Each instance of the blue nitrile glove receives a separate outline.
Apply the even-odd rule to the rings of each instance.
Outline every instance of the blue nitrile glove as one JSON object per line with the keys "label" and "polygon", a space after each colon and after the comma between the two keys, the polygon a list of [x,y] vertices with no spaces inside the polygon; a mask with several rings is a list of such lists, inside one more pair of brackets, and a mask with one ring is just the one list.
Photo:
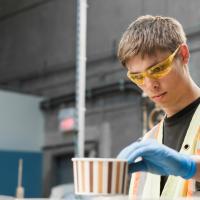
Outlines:
{"label": "blue nitrile glove", "polygon": [[[152,139],[148,139],[138,142],[136,142],[130,145],[123,149],[117,157],[117,158],[121,159],[125,159],[128,160],[129,166],[129,172],[132,173],[138,171],[147,171],[155,174],[164,175],[169,175],[180,176],[184,178],[184,179],[188,179],[194,176],[196,172],[196,165],[195,161],[188,156],[180,153],[164,145],[158,143],[156,140]],[[138,158],[143,158],[139,161],[134,161]]]}

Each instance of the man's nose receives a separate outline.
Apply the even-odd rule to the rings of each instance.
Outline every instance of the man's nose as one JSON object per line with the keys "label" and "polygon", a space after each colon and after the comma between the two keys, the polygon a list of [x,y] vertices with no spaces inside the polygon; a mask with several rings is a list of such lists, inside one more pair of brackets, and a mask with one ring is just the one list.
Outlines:
{"label": "man's nose", "polygon": [[160,84],[158,80],[152,77],[148,77],[150,76],[146,77],[145,77],[144,81],[144,85],[149,89],[155,89],[153,90],[159,89]]}

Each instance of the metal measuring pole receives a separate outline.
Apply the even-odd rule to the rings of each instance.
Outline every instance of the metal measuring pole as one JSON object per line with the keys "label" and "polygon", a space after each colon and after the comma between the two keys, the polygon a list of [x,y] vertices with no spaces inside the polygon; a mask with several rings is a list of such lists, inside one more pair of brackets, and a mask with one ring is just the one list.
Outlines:
{"label": "metal measuring pole", "polygon": [[78,130],[77,141],[77,150],[76,152],[78,157],[84,157],[85,141],[85,92],[86,72],[86,42],[87,22],[87,0],[77,0],[77,26],[76,33],[77,31],[76,44],[76,99],[77,119]]}

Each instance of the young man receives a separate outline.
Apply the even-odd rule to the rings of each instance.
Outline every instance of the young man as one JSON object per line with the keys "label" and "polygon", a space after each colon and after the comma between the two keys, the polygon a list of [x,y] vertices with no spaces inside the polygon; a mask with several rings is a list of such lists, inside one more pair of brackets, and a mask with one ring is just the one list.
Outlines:
{"label": "young man", "polygon": [[196,181],[200,179],[200,140],[200,89],[191,78],[188,67],[189,57],[189,50],[186,41],[186,37],[181,24],[176,20],[170,17],[154,16],[146,16],[142,16],[135,20],[128,28],[123,35],[119,44],[118,56],[123,66],[128,70],[127,75],[130,80],[139,87],[148,95],[150,99],[160,106],[164,110],[166,114],[165,118],[156,126],[145,135],[143,139],[132,144],[122,150],[118,156],[121,159],[127,159],[129,164],[129,171],[133,174],[130,185],[129,194],[132,199],[137,196],[145,198],[159,198],[160,196],[170,198],[192,196],[197,189],[197,185]]}

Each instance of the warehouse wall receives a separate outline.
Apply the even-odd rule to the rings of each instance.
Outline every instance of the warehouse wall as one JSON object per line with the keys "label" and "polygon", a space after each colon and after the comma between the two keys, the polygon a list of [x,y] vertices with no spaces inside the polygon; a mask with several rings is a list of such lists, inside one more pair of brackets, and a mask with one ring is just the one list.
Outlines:
{"label": "warehouse wall", "polygon": [[[1,67],[0,74],[0,84],[5,88],[15,89],[18,91],[39,94],[44,96],[53,97],[73,92],[75,88],[75,61],[76,17],[76,1],[72,0],[44,0],[30,1],[18,0],[5,11],[1,14],[0,21],[0,40],[1,44],[0,53],[0,63]],[[87,87],[90,88],[104,83],[105,85],[117,79],[126,79],[123,74],[123,70],[116,58],[116,50],[119,39],[122,33],[132,20],[140,15],[149,14],[169,15],[177,18],[188,32],[194,27],[198,27],[200,19],[200,15],[198,11],[200,7],[200,2],[195,0],[191,0],[189,4],[187,0],[152,0],[148,1],[140,0],[88,0],[87,47]],[[193,76],[197,70],[198,62],[194,59],[192,70]],[[9,4],[7,0],[4,5]],[[107,80],[102,83],[105,78]],[[195,79],[199,80],[194,76]]]}
{"label": "warehouse wall", "polygon": [[25,190],[25,197],[40,197],[42,190],[42,146],[44,142],[44,120],[42,114],[39,109],[39,104],[42,99],[41,97],[22,95],[15,93],[0,91],[0,119],[1,123],[0,130],[0,164],[1,162],[0,171],[0,195],[8,195],[15,196],[16,189],[17,185],[18,165],[18,161],[21,157],[23,160],[23,178],[22,183]]}
{"label": "warehouse wall", "polygon": [[[86,124],[85,137],[85,156],[96,157],[115,157],[123,147],[142,136],[142,111],[141,107],[142,103],[140,92],[132,88],[127,89],[123,88],[116,91],[110,91],[107,87],[104,92],[97,94],[100,96],[97,96],[92,92],[87,100]],[[43,173],[44,187],[43,193],[45,197],[49,196],[52,187],[60,184],[73,182],[73,174],[71,173],[72,165],[71,158],[75,156],[76,148],[76,133],[73,132],[63,133],[59,131],[59,125],[58,114],[60,109],[63,108],[64,104],[61,106],[55,107],[44,111],[45,121],[45,131],[44,160],[44,168]],[[60,161],[57,160],[63,155],[63,163],[65,164],[65,168],[58,167]],[[74,106],[73,102],[68,101],[68,104],[64,105],[69,108]],[[62,180],[58,180],[58,176],[63,177]]]}
{"label": "warehouse wall", "polygon": [[[19,0],[14,4],[18,5],[18,9],[14,10],[8,10],[0,19],[0,40],[1,44],[0,55],[0,62],[1,68],[0,79],[6,89],[7,84],[19,91],[23,91],[29,93],[36,93],[42,95],[45,90],[46,95],[50,93],[54,96],[55,88],[61,87],[66,78],[66,75],[74,71],[75,45],[75,0],[50,0],[46,1],[42,0],[38,1],[29,1],[29,3],[25,3],[26,1]],[[11,2],[7,7],[12,8]]]}

